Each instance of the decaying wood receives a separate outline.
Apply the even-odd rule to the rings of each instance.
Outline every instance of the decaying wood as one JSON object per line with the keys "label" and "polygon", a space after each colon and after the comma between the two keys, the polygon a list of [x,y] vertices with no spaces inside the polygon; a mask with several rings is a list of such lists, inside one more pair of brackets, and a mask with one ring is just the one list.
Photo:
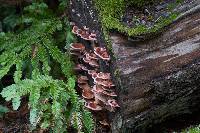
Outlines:
{"label": "decaying wood", "polygon": [[185,17],[169,26],[167,31],[164,32],[156,38],[143,42],[131,42],[125,37],[119,34],[111,34],[113,51],[116,58],[115,65],[118,72],[119,86],[118,92],[121,108],[112,118],[112,131],[115,133],[149,132],[156,125],[161,124],[173,118],[183,115],[189,115],[199,110],[200,96],[200,12],[198,11]]}
{"label": "decaying wood", "polygon": [[[117,86],[118,96],[118,100],[121,106],[119,110],[113,114],[109,114],[111,123],[111,132],[116,133],[136,133],[151,132],[157,126],[168,121],[172,123],[174,118],[183,116],[187,116],[200,110],[200,32],[200,13],[199,8],[192,10],[189,12],[183,13],[182,17],[179,18],[164,31],[156,37],[145,41],[137,42],[129,41],[128,37],[118,33],[111,33],[110,36],[112,44],[112,50],[115,58],[111,62],[113,68],[109,69],[102,65],[100,65],[101,69],[106,72],[106,71],[111,70]],[[105,46],[105,41],[103,37],[101,25],[100,25],[97,13],[91,0],[72,0],[70,6],[70,19],[80,27],[87,26],[92,31],[94,30],[97,34],[97,39],[101,47]],[[97,132],[101,133],[108,132],[97,126]],[[193,8],[189,5],[185,4],[186,7]],[[185,12],[185,10],[181,10],[181,12]],[[155,129],[152,133],[156,133]],[[157,129],[161,129],[161,127],[157,128]],[[160,133],[159,130],[156,131]]]}

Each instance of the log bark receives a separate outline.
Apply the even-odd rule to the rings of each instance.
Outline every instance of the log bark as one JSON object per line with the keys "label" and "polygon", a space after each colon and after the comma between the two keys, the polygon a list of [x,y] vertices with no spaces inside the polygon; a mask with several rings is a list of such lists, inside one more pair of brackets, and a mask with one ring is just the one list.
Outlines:
{"label": "log bark", "polygon": [[[160,35],[153,39],[142,42],[136,42],[128,41],[128,38],[119,34],[111,34],[112,45],[114,54],[116,58],[115,64],[118,75],[119,86],[118,89],[119,100],[121,107],[119,111],[111,117],[112,121],[112,132],[115,133],[152,132],[156,132],[155,128],[158,125],[182,116],[188,116],[200,110],[200,43],[200,11],[196,9],[196,11],[184,16],[184,17],[175,22],[171,25]],[[159,131],[158,127],[157,132],[161,132]]]}
{"label": "log bark", "polygon": [[[195,1],[196,3],[192,6],[188,4],[185,4],[187,11],[180,6],[180,11],[183,15],[170,25],[165,28],[162,33],[159,33],[157,37],[152,38],[145,41],[132,41],[125,35],[118,33],[110,33],[110,35],[112,46],[113,58],[111,62],[111,69],[101,66],[102,71],[112,71],[115,82],[117,86],[118,100],[121,107],[117,112],[110,114],[111,128],[111,133],[149,133],[147,132],[159,133],[163,131],[161,125],[167,122],[173,124],[174,120],[184,116],[190,116],[200,110],[200,12],[199,8],[192,8],[197,5],[199,1]],[[94,30],[97,34],[98,41],[99,45],[103,47],[106,46],[102,31],[101,25],[96,11],[94,7],[94,3],[90,0],[72,0],[70,6],[70,10],[69,12],[71,21],[75,22],[79,27],[88,26],[92,32]],[[106,131],[96,130],[100,133],[104,133]],[[192,9],[188,11],[188,8]]]}

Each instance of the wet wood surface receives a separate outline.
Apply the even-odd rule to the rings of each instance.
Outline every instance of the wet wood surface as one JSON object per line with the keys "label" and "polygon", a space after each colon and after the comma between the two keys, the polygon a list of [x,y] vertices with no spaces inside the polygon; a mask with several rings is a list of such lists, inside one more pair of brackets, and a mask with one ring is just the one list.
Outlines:
{"label": "wet wood surface", "polygon": [[[113,58],[110,65],[111,69],[105,67],[101,64],[101,71],[111,71],[113,75],[112,76],[117,86],[118,101],[121,107],[114,113],[108,114],[111,124],[111,133],[142,133],[148,132],[159,133],[165,130],[163,124],[167,122],[174,126],[175,122],[174,119],[178,119],[183,116],[189,116],[200,110],[200,54],[200,11],[195,9],[192,13],[185,14],[184,16],[166,28],[163,32],[158,34],[157,37],[152,38],[145,41],[130,41],[127,36],[117,33],[110,33],[110,37],[112,45]],[[69,13],[71,21],[75,23],[79,28],[84,26],[89,27],[89,30],[97,33],[98,45],[102,47],[106,46],[100,22],[93,2],[89,0],[72,0],[70,3]],[[96,133],[106,133],[109,132],[99,125],[96,125]],[[78,40],[90,47],[91,44],[83,40]],[[185,3],[185,7],[192,7]]]}
{"label": "wet wood surface", "polygon": [[115,133],[126,132],[124,133],[141,132],[148,132],[154,125],[162,123],[170,119],[181,115],[190,114],[199,109],[198,102],[199,104],[200,91],[199,84],[200,79],[199,75],[200,65],[200,18],[199,11],[176,22],[168,27],[167,30],[153,39],[142,42],[135,42],[129,41],[127,37],[120,34],[114,33],[110,34],[114,56],[116,59],[114,63],[118,73],[119,85],[118,92],[121,109],[113,116],[112,131]]}

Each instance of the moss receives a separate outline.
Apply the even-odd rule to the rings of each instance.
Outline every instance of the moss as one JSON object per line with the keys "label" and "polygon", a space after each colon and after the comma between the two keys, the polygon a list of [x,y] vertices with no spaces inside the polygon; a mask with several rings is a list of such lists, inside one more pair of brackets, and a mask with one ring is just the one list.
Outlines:
{"label": "moss", "polygon": [[[160,19],[154,26],[150,28],[145,26],[146,25],[138,25],[137,27],[131,28],[122,24],[120,21],[120,18],[123,14],[127,3],[126,2],[125,4],[126,0],[95,0],[95,4],[97,9],[99,12],[100,16],[103,26],[105,26],[107,30],[111,30],[113,29],[126,34],[129,36],[135,36],[144,34],[148,33],[152,33],[157,31],[174,21],[178,15],[177,13],[171,13],[169,17],[167,18],[160,17]],[[177,0],[176,4],[169,4],[169,5],[168,9],[172,10],[179,2],[180,4],[180,0]],[[136,1],[140,1],[139,0],[136,0]],[[140,0],[141,1],[143,1],[144,0]]]}

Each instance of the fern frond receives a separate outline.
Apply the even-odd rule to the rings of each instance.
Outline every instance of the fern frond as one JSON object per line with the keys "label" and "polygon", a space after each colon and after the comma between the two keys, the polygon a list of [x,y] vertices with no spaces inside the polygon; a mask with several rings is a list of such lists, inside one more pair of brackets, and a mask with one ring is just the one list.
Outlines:
{"label": "fern frond", "polygon": [[72,69],[73,71],[72,67],[73,69],[73,64],[69,58],[70,57],[68,57],[59,50],[52,42],[49,38],[45,38],[45,44],[42,45],[46,46],[49,51],[49,52],[53,58],[55,60],[59,63],[61,64],[61,68],[63,73],[64,73],[67,78],[68,76],[68,78],[72,76],[73,72]]}
{"label": "fern frond", "polygon": [[92,133],[94,130],[94,120],[93,120],[91,112],[87,111],[89,110],[83,109],[82,112],[82,121],[84,126],[85,132],[86,133]]}
{"label": "fern frond", "polygon": [[14,74],[14,82],[17,83],[21,80],[22,76],[22,72],[23,62],[22,60],[18,60],[16,64],[16,70]]}
{"label": "fern frond", "polygon": [[[28,96],[29,100],[28,104],[30,109],[30,122],[33,129],[37,126],[39,126],[44,129],[49,128],[56,133],[61,133],[66,132],[67,127],[69,126],[70,120],[74,119],[74,127],[77,128],[78,132],[87,132],[89,133],[93,131],[94,124],[92,122],[91,114],[86,111],[82,102],[77,95],[75,88],[75,77],[73,73],[73,64],[68,53],[64,53],[60,48],[65,42],[67,46],[74,40],[68,20],[65,18],[63,22],[51,11],[45,3],[41,2],[37,2],[25,7],[24,15],[21,19],[17,21],[17,24],[28,25],[28,27],[15,33],[0,33],[0,79],[10,71],[14,72],[14,78],[15,84],[13,84],[4,88],[1,93],[2,97],[4,97],[6,101],[12,101],[13,109],[17,110],[21,103],[21,96]],[[64,76],[65,81],[56,79]],[[16,70],[11,69],[13,65],[16,66]],[[63,3],[66,3],[66,0],[59,0]],[[51,71],[50,70],[56,70],[56,74]],[[63,34],[61,39],[55,37],[61,37],[60,34]],[[58,66],[54,69],[54,63]],[[58,76],[56,76],[58,67]],[[56,36],[58,32],[59,36]],[[66,38],[63,36],[66,35]]]}
{"label": "fern frond", "polygon": [[50,57],[46,49],[44,49],[46,48],[40,45],[38,48],[38,54],[37,54],[39,59],[42,63],[42,71],[44,75],[49,75],[50,69],[51,71],[51,67],[49,65]]}

